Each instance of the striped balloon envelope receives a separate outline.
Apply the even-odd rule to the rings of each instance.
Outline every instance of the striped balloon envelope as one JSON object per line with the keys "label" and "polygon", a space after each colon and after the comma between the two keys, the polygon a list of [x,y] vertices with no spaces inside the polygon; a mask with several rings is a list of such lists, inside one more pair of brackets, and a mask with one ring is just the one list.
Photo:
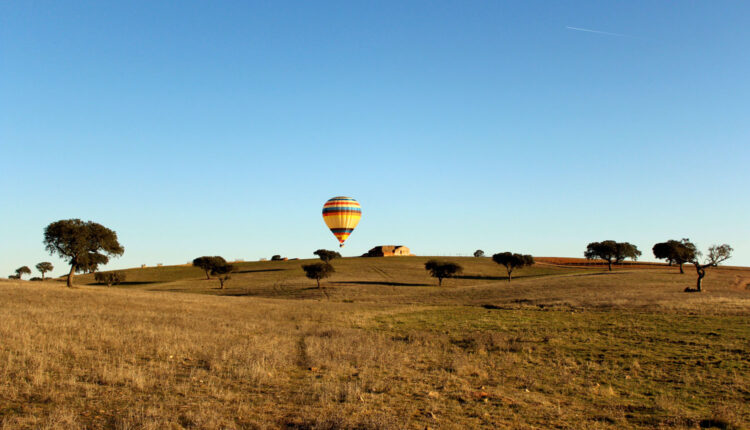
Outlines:
{"label": "striped balloon envelope", "polygon": [[359,222],[361,218],[361,206],[354,198],[340,196],[329,199],[324,205],[322,213],[324,221],[339,242],[342,248],[345,242]]}

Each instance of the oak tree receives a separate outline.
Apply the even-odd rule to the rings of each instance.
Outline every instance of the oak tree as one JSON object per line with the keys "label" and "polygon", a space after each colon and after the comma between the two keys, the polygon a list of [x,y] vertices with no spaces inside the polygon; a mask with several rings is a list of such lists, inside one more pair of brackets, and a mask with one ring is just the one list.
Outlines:
{"label": "oak tree", "polygon": [[464,269],[459,264],[451,262],[437,260],[432,260],[425,262],[425,269],[430,272],[430,276],[437,278],[439,282],[440,287],[444,278],[449,278],[461,273]]}
{"label": "oak tree", "polygon": [[226,260],[220,256],[204,256],[193,259],[192,266],[200,268],[205,271],[207,280],[210,280],[210,273],[217,267],[223,266],[227,264]]}
{"label": "oak tree", "polygon": [[532,256],[508,252],[494,254],[491,259],[496,263],[505,266],[508,276],[508,282],[511,281],[513,270],[535,264]]}
{"label": "oak tree", "polygon": [[42,276],[42,280],[46,279],[45,278],[45,273],[50,272],[54,269],[54,266],[49,262],[40,262],[35,266],[38,271],[41,272]]}
{"label": "oak tree", "polygon": [[318,256],[322,261],[326,263],[330,263],[333,259],[342,257],[340,253],[339,252],[322,249],[317,249],[313,254]]}
{"label": "oak tree", "polygon": [[234,266],[225,262],[224,264],[217,264],[211,268],[211,275],[216,276],[220,283],[220,289],[224,289],[225,283],[231,279],[230,273],[234,270]]}
{"label": "oak tree", "polygon": [[629,258],[635,261],[642,253],[638,250],[636,246],[626,242],[618,242],[611,240],[606,240],[601,242],[593,242],[588,244],[584,256],[588,259],[595,259],[599,258],[607,261],[609,270],[612,271],[612,263],[620,263],[627,258]]}
{"label": "oak tree", "polygon": [[106,264],[110,257],[123,255],[124,249],[118,241],[117,234],[113,231],[97,223],[90,221],[85,222],[79,219],[70,219],[53,222],[46,227],[44,233],[44,241],[46,249],[51,254],[57,254],[71,265],[70,271],[67,278],[67,287],[73,287],[73,273],[89,270],[101,264]]}
{"label": "oak tree", "polygon": [[22,279],[23,274],[31,274],[31,269],[27,266],[18,267],[15,271],[17,278],[15,279]]}
{"label": "oak tree", "polygon": [[318,288],[321,288],[320,284],[320,280],[331,276],[335,272],[334,267],[327,263],[312,263],[307,265],[303,265],[302,268],[304,271],[307,278],[316,280]]}
{"label": "oak tree", "polygon": [[117,285],[126,280],[126,273],[119,271],[113,271],[111,272],[99,272],[95,273],[95,280],[99,283],[106,283],[109,288],[113,285]]}
{"label": "oak tree", "polygon": [[687,238],[683,238],[681,241],[671,240],[664,242],[655,244],[652,249],[655,258],[660,259],[665,259],[670,265],[675,264],[679,264],[680,273],[684,273],[683,264],[694,261],[696,256],[697,250],[694,244]]}

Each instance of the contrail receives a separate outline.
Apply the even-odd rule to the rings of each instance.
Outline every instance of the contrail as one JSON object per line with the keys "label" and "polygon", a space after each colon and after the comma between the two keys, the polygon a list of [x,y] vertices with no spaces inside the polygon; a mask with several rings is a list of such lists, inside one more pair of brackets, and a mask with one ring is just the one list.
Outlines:
{"label": "contrail", "polygon": [[632,36],[624,34],[614,33],[608,32],[589,29],[575,27],[567,26],[564,28],[572,30],[601,34],[622,37],[632,37]]}

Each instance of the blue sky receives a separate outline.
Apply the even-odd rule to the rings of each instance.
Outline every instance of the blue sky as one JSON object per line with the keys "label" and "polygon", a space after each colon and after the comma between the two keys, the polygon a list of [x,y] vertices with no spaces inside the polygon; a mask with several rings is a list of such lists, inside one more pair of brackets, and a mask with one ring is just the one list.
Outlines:
{"label": "blue sky", "polygon": [[0,3],[0,275],[7,276],[17,267],[50,260],[62,274],[64,263],[44,252],[41,232],[49,222],[70,218],[91,219],[115,230],[127,252],[106,268],[182,263],[205,254],[250,260],[271,256],[310,257],[315,249],[337,247],[319,212],[330,196],[351,195],[362,203],[364,217],[344,248],[344,255],[358,255],[377,244],[404,244],[420,255],[470,254],[479,247],[489,253],[509,250],[543,256],[581,256],[587,242],[608,239],[635,243],[649,261],[654,242],[690,237],[702,250],[715,243],[730,243],[736,252],[728,264],[750,265],[750,148],[750,25],[750,2],[344,2],[98,2],[12,1]]}

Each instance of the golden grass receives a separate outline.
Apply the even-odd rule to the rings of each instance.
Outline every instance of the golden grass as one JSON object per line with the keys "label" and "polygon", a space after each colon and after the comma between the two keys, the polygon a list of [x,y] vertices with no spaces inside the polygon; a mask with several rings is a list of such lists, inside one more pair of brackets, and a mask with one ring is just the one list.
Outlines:
{"label": "golden grass", "polygon": [[[705,280],[706,293],[682,293],[695,277],[660,268],[604,272],[600,269],[532,268],[508,285],[498,267],[482,259],[464,259],[465,275],[439,289],[421,268],[422,258],[346,259],[335,262],[338,272],[328,283],[330,299],[324,298],[298,267],[304,262],[245,263],[225,291],[216,289],[218,282],[202,280],[200,271],[184,266],[134,270],[128,276],[133,283],[116,289],[90,285],[68,290],[60,282],[0,282],[0,428],[109,428],[124,429],[201,428],[371,429],[380,428],[690,428],[711,424],[739,428],[750,419],[750,312],[750,292],[743,287],[749,271],[711,269]],[[165,290],[200,293],[175,295]]]}

